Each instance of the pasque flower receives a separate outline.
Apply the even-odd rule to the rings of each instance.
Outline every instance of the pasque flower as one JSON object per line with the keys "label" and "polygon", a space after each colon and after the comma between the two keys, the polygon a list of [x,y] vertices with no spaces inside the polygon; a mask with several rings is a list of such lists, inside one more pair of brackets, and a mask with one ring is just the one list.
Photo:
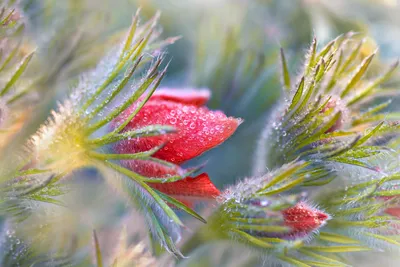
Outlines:
{"label": "pasque flower", "polygon": [[[133,119],[126,126],[123,131],[129,131],[153,125],[169,125],[175,127],[175,132],[154,136],[141,137],[119,142],[112,148],[118,153],[136,153],[150,150],[160,146],[162,147],[154,154],[152,158],[164,161],[127,160],[123,161],[123,165],[135,172],[147,177],[165,177],[184,174],[185,171],[180,165],[210,149],[222,143],[234,133],[241,120],[233,117],[227,117],[222,111],[212,111],[204,106],[210,96],[210,92],[206,90],[181,90],[164,88],[156,91]],[[149,183],[152,187],[164,193],[180,198],[189,197],[212,198],[220,194],[219,190],[214,186],[206,172],[194,177],[188,177],[174,182],[164,183]],[[138,103],[135,103],[125,111],[113,122],[114,127],[125,120],[137,107]],[[172,163],[171,165],[164,164],[165,162]]]}

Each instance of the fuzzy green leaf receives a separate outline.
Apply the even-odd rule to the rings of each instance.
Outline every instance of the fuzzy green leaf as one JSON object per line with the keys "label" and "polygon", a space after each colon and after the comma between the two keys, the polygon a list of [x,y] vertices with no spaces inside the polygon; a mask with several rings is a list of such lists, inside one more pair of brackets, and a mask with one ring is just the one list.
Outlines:
{"label": "fuzzy green leaf", "polygon": [[200,215],[193,210],[184,205],[183,203],[163,193],[156,190],[155,190],[160,196],[162,198],[167,202],[171,204],[181,210],[185,212],[195,218],[204,223],[207,223],[205,219],[200,216],[202,215]]}
{"label": "fuzzy green leaf", "polygon": [[286,89],[289,90],[290,90],[291,86],[290,75],[289,73],[287,64],[283,49],[281,47],[280,51],[281,59],[281,63],[283,79],[283,83]]}
{"label": "fuzzy green leaf", "polygon": [[363,60],[363,61],[359,66],[356,72],[352,77],[343,91],[342,90],[341,96],[342,98],[346,96],[347,96],[350,91],[361,79],[364,74],[368,68],[375,54],[374,52],[373,54],[372,54]]}
{"label": "fuzzy green leaf", "polygon": [[17,81],[21,75],[22,75],[29,63],[34,53],[31,53],[23,59],[21,63],[11,78],[6,84],[0,91],[0,97],[6,94]]}

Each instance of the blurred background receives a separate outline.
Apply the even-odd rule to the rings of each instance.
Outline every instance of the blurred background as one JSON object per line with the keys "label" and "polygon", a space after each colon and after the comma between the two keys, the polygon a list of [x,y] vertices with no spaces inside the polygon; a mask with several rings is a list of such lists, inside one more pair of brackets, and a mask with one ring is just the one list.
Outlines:
{"label": "blurred background", "polygon": [[[24,15],[31,45],[37,47],[38,59],[35,66],[49,71],[40,84],[44,88],[48,88],[42,111],[37,116],[37,124],[45,119],[46,112],[71,91],[80,73],[94,67],[107,51],[122,40],[136,10],[140,7],[142,20],[145,21],[161,10],[162,39],[180,37],[174,44],[167,47],[167,58],[171,63],[161,87],[186,88],[209,88],[212,92],[212,98],[208,104],[209,108],[222,110],[230,116],[241,117],[245,121],[228,141],[188,164],[194,166],[205,162],[204,171],[208,173],[215,184],[221,189],[251,174],[251,163],[260,133],[267,121],[269,112],[279,98],[281,90],[279,52],[281,46],[285,51],[290,71],[293,75],[300,69],[304,54],[315,35],[322,46],[338,35],[352,31],[364,36],[363,53],[368,54],[379,47],[379,60],[375,61],[372,70],[380,70],[381,66],[392,62],[400,57],[400,1],[394,0],[192,0],[23,0]],[[99,238],[107,241],[117,227],[112,218],[118,218],[129,223],[134,220],[135,224],[130,231],[134,232],[140,229],[137,217],[127,213],[127,209],[114,193],[101,188],[102,181],[94,169],[75,173],[71,179],[79,190],[73,197],[74,221],[67,224],[72,228],[81,230],[76,234],[90,238],[92,228],[111,228]],[[222,244],[215,248],[202,248],[197,255],[184,263],[190,266],[252,266],[251,253],[238,248],[244,256],[240,261],[234,260],[235,249],[225,253],[221,252],[215,257],[206,257],[208,249],[223,251],[230,244]],[[63,221],[66,215],[54,214],[55,220]],[[59,62],[52,60],[66,54],[64,60]],[[78,238],[71,247],[80,247]],[[105,244],[113,247],[112,240]],[[69,234],[74,231],[64,230]]]}

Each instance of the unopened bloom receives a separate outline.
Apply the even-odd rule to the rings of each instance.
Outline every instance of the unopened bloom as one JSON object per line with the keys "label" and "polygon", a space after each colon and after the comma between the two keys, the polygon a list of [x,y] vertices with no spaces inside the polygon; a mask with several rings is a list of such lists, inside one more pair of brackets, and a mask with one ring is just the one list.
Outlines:
{"label": "unopened bloom", "polygon": [[[240,220],[233,218],[233,221],[247,221],[247,223],[253,225],[246,232],[256,237],[263,238],[263,237],[278,238],[285,240],[298,240],[310,238],[312,233],[322,228],[331,218],[329,214],[319,209],[314,207],[302,200],[292,204],[290,204],[293,196],[286,196],[282,195],[278,197],[260,198],[251,199],[241,204],[242,209],[235,207],[232,211],[239,214]],[[236,224],[237,229],[247,228],[242,223]],[[291,205],[289,208],[278,210],[283,205]]]}
{"label": "unopened bloom", "polygon": [[304,202],[299,202],[294,206],[282,211],[283,216],[285,225],[289,227],[291,230],[289,234],[297,236],[306,235],[313,231],[318,229],[326,223],[330,218],[328,214],[318,209],[312,207]]}
{"label": "unopened bloom", "polygon": [[299,161],[285,165],[281,168],[262,176],[248,178],[225,190],[218,199],[220,205],[219,208],[208,221],[209,226],[217,225],[215,235],[220,234],[222,228],[222,233],[228,238],[235,239],[253,246],[281,250],[286,246],[290,247],[298,241],[309,240],[314,237],[313,233],[315,233],[327,224],[331,217],[328,213],[307,203],[307,192],[287,193],[304,174],[304,170],[308,166],[305,162]]}
{"label": "unopened bloom", "polygon": [[[163,146],[152,157],[177,165],[175,166],[167,166],[158,162],[143,160],[124,160],[123,165],[135,172],[147,177],[165,177],[184,174],[184,170],[178,166],[220,144],[232,135],[240,123],[240,119],[228,117],[221,111],[212,111],[204,106],[210,96],[209,90],[184,90],[160,89],[153,94],[149,100],[126,126],[123,131],[130,131],[153,125],[169,125],[174,127],[176,132],[162,135],[141,137],[122,141],[116,144],[113,149],[118,153],[136,153],[151,150],[158,146]],[[219,190],[213,184],[205,172],[193,178],[189,177],[175,182],[163,183],[149,183],[152,187],[164,193],[178,197],[191,197],[212,198],[220,194]],[[125,111],[113,122],[114,126],[124,121],[137,107],[138,103],[135,103]]]}

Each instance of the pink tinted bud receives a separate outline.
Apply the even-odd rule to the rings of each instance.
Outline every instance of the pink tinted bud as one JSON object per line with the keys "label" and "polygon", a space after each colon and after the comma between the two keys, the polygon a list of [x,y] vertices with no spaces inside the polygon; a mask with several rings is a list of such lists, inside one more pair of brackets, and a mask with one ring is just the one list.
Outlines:
{"label": "pink tinted bud", "polygon": [[284,224],[292,229],[292,234],[301,233],[308,233],[318,229],[326,223],[330,218],[328,214],[322,211],[312,207],[304,202],[299,202],[294,206],[282,211],[284,218]]}

